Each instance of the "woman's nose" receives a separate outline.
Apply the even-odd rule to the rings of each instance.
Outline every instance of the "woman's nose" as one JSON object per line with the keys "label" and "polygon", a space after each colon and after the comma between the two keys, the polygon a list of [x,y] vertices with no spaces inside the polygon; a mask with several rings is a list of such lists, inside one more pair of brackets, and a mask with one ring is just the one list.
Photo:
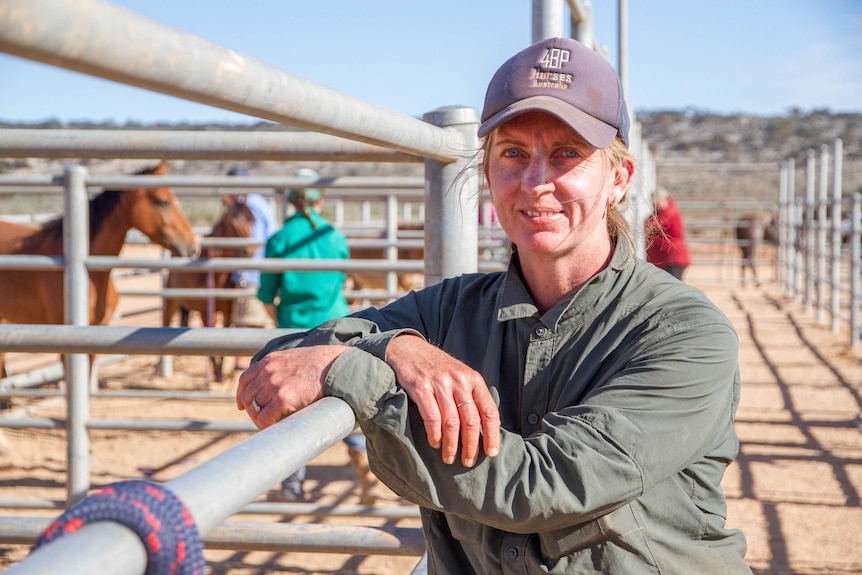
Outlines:
{"label": "woman's nose", "polygon": [[553,191],[554,187],[547,162],[541,159],[537,158],[530,161],[522,177],[522,188],[527,192],[540,194]]}

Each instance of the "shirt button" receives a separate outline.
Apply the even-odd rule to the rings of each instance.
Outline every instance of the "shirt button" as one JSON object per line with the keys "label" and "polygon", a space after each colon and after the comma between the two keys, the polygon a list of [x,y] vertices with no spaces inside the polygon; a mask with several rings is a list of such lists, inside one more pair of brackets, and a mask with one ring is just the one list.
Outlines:
{"label": "shirt button", "polygon": [[530,413],[527,418],[530,425],[535,425],[537,424],[539,420],[539,416],[535,413]]}
{"label": "shirt button", "polygon": [[544,326],[540,326],[536,328],[534,333],[537,337],[541,337],[544,336],[547,330]]}
{"label": "shirt button", "polygon": [[519,554],[517,549],[513,547],[508,547],[505,553],[506,558],[510,560],[514,560],[517,559],[518,555]]}

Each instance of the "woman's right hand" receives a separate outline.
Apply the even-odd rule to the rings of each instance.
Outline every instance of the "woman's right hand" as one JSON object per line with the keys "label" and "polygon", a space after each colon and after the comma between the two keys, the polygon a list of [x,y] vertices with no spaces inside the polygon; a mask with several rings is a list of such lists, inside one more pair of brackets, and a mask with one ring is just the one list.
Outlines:
{"label": "woman's right hand", "polygon": [[387,347],[386,360],[395,372],[398,382],[418,408],[423,420],[429,443],[433,448],[440,448],[443,461],[448,464],[453,463],[457,454],[459,441],[461,445],[461,461],[466,468],[476,464],[481,436],[485,454],[493,457],[498,453],[500,438],[500,418],[499,411],[485,381],[479,373],[450,355],[415,335],[403,334],[394,338]]}

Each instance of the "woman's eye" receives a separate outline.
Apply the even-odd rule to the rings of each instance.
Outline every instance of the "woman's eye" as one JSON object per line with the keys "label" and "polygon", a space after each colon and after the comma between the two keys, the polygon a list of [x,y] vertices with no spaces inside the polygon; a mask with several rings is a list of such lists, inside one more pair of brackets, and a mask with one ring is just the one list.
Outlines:
{"label": "woman's eye", "polygon": [[562,150],[561,155],[567,158],[578,158],[579,156],[578,152],[576,150],[572,149],[564,149],[566,150]]}
{"label": "woman's eye", "polygon": [[503,155],[506,157],[512,157],[510,158],[518,157],[520,154],[519,150],[515,149],[506,149]]}

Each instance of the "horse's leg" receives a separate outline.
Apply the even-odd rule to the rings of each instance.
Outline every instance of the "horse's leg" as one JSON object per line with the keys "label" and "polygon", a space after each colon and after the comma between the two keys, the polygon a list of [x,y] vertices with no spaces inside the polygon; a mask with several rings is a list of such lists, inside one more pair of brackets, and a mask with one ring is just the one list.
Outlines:
{"label": "horse's leg", "polygon": [[[5,360],[5,352],[0,351],[0,379],[8,377],[9,375],[7,372]],[[0,398],[0,409],[7,409],[12,407],[12,403],[11,398]],[[0,458],[2,458],[2,452],[3,448],[2,443],[2,437],[0,437]]]}
{"label": "horse's leg", "polygon": [[89,367],[90,389],[93,391],[95,391],[101,387],[103,387],[102,381],[98,376],[98,372],[96,368],[95,369],[96,355],[92,353],[89,357]]}
{"label": "horse's leg", "polygon": [[[110,277],[110,271],[91,275],[91,310],[90,325],[108,325],[114,320],[113,316],[118,306],[119,296],[114,283]],[[89,359],[89,386],[91,391],[96,391],[102,386],[95,368],[96,354],[90,354]]]}
{"label": "horse's leg", "polygon": [[210,359],[214,374],[215,381],[219,383],[223,381],[224,379],[223,365],[224,359],[223,357],[213,356]]}
{"label": "horse's leg", "polygon": [[755,231],[753,235],[751,250],[751,261],[754,285],[759,288],[761,284],[757,274],[757,265],[760,254],[760,246],[763,240],[764,234],[764,229],[761,225]]}
{"label": "horse's leg", "polygon": [[749,259],[746,246],[741,246],[740,274],[740,282],[742,286],[746,286],[746,279],[747,269],[749,265]]}
{"label": "horse's leg", "polygon": [[[215,303],[215,307],[209,327],[216,327],[218,322],[216,318],[221,317],[221,323],[222,327],[226,327],[230,321],[230,315],[231,311],[230,300],[220,300]],[[211,356],[210,361],[213,368],[215,382],[220,383],[224,381],[226,375],[225,370],[225,356]]]}

